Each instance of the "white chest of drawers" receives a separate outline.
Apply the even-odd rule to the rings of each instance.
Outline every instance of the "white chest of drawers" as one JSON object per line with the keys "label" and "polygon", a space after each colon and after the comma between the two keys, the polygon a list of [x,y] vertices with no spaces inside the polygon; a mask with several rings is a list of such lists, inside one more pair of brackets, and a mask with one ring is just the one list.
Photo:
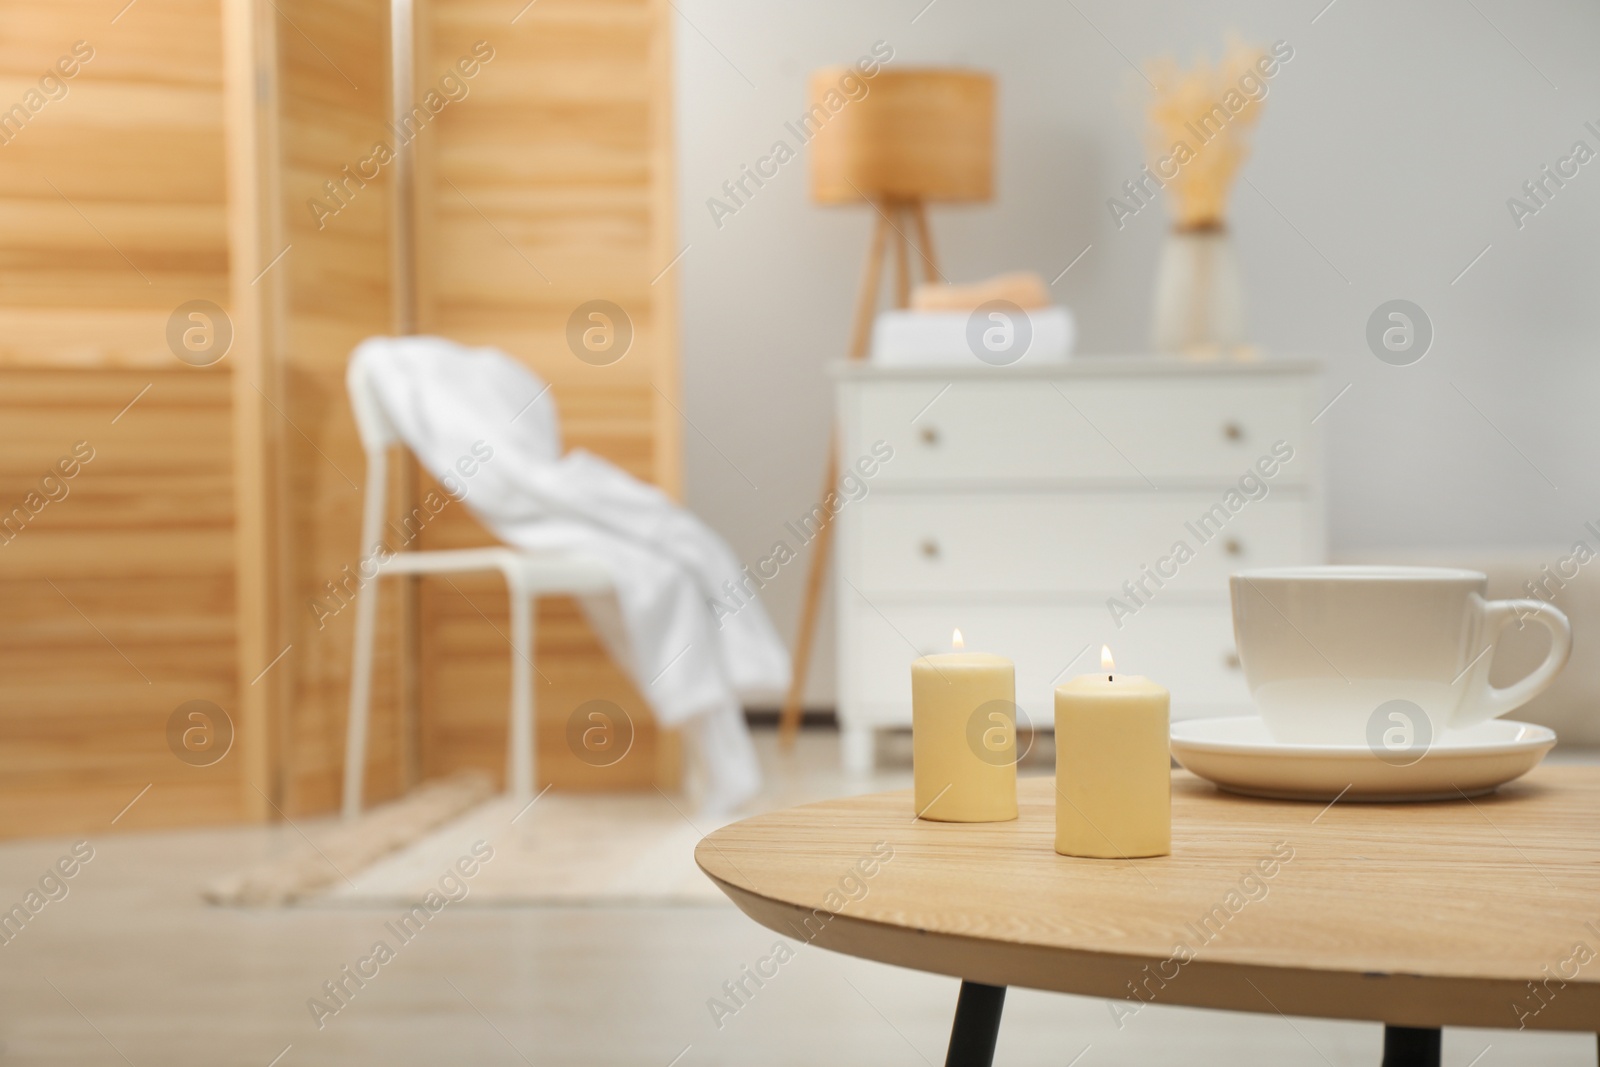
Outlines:
{"label": "white chest of drawers", "polygon": [[1237,712],[1250,703],[1234,650],[1226,576],[1239,568],[1321,562],[1325,555],[1317,367],[1304,360],[1207,365],[1158,357],[1082,357],[1060,367],[886,368],[855,364],[836,369],[842,468],[889,446],[894,454],[863,479],[865,494],[844,504],[837,515],[838,707],[847,770],[871,768],[876,728],[911,725],[909,662],[919,654],[948,650],[954,627],[963,630],[968,648],[1008,655],[1016,661],[1018,708],[1036,726],[1050,728],[1054,684],[1098,667],[1100,645],[1112,646],[1120,670],[1149,675],[1172,690],[1174,719]]}

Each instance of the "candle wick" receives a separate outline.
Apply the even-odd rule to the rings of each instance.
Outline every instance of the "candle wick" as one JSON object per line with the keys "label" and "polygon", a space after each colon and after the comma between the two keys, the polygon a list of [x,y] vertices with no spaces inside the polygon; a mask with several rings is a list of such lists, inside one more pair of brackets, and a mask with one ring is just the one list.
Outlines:
{"label": "candle wick", "polygon": [[1108,674],[1108,682],[1114,681],[1112,674]]}

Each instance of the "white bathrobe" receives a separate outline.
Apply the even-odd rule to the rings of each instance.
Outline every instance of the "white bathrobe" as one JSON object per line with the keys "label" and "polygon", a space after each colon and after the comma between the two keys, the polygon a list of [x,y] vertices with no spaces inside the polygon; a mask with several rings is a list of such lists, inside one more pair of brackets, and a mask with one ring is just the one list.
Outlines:
{"label": "white bathrobe", "polygon": [[[717,534],[658,490],[583,449],[562,453],[558,418],[547,384],[497,348],[470,348],[437,337],[377,337],[363,342],[352,355],[371,382],[385,417],[422,463],[499,538],[518,549],[576,552],[602,563],[614,580],[616,597],[585,597],[582,606],[613,658],[624,666],[662,724],[683,725],[707,779],[706,806],[725,810],[744,800],[760,786],[760,769],[743,720],[741,696],[772,696],[789,684],[790,660],[761,604],[751,597],[737,612],[714,614],[710,602],[731,600],[725,584],[741,580],[740,563]],[[485,444],[494,452],[468,480],[455,468],[459,458],[481,454]]]}

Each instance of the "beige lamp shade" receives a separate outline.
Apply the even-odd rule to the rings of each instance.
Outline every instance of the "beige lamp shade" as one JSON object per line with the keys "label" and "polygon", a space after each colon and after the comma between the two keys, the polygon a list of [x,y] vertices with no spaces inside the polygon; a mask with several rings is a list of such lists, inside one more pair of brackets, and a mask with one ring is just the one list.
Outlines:
{"label": "beige lamp shade", "polygon": [[868,80],[850,66],[821,69],[811,76],[807,121],[811,152],[812,196],[818,202],[828,204],[880,200],[967,202],[988,201],[993,195],[994,122],[994,78],[983,72],[932,68],[883,70]]}

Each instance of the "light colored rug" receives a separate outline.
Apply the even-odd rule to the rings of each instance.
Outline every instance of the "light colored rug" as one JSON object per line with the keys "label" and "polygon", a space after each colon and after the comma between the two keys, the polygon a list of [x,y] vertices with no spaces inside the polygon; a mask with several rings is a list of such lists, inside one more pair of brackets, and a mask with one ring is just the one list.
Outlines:
{"label": "light colored rug", "polygon": [[704,834],[748,815],[833,796],[910,786],[909,735],[883,739],[880,770],[869,777],[849,777],[840,772],[837,735],[825,731],[803,731],[794,750],[781,751],[771,730],[755,731],[767,778],[762,794],[743,810],[722,818],[706,818],[683,797],[653,791],[622,794],[543,792],[529,805],[489,794],[485,783],[429,783],[404,799],[375,809],[350,825],[332,819],[296,825],[299,836],[288,853],[211,886],[205,896],[214,903],[356,907],[416,905],[435,893],[434,904],[493,906],[732,906],[693,862],[693,849]]}
{"label": "light colored rug", "polygon": [[779,750],[773,730],[756,730],[755,738],[767,779],[761,794],[743,810],[721,818],[705,818],[683,797],[654,791],[624,794],[546,792],[523,812],[509,798],[497,797],[429,833],[306,902],[324,906],[410,905],[440,886],[440,880],[480,841],[493,850],[493,859],[467,867],[476,871],[453,887],[463,904],[485,906],[732,906],[695,864],[692,853],[700,838],[723,825],[752,814],[834,796],[910,786],[909,736],[884,738],[881,769],[866,778],[849,777],[840,772],[837,734],[804,730],[792,751]]}
{"label": "light colored rug", "polygon": [[[718,905],[727,901],[693,862],[693,849],[702,836],[732,819],[707,821],[686,811],[683,799],[659,794],[564,794],[550,791],[525,808],[506,797],[495,798],[328,890],[317,899],[318,904],[403,905],[420,900],[454,869],[458,876],[447,889],[462,895],[457,903],[566,906],[667,905]],[[472,878],[459,877],[462,857],[480,858]]]}
{"label": "light colored rug", "polygon": [[465,772],[425,783],[400,800],[373,809],[351,822],[324,820],[313,825],[290,852],[259,863],[242,872],[219,879],[202,890],[209,903],[227,905],[272,905],[290,903],[313,895],[363,869],[388,854],[401,849],[440,826],[483,803],[493,793],[489,777],[479,772]]}

